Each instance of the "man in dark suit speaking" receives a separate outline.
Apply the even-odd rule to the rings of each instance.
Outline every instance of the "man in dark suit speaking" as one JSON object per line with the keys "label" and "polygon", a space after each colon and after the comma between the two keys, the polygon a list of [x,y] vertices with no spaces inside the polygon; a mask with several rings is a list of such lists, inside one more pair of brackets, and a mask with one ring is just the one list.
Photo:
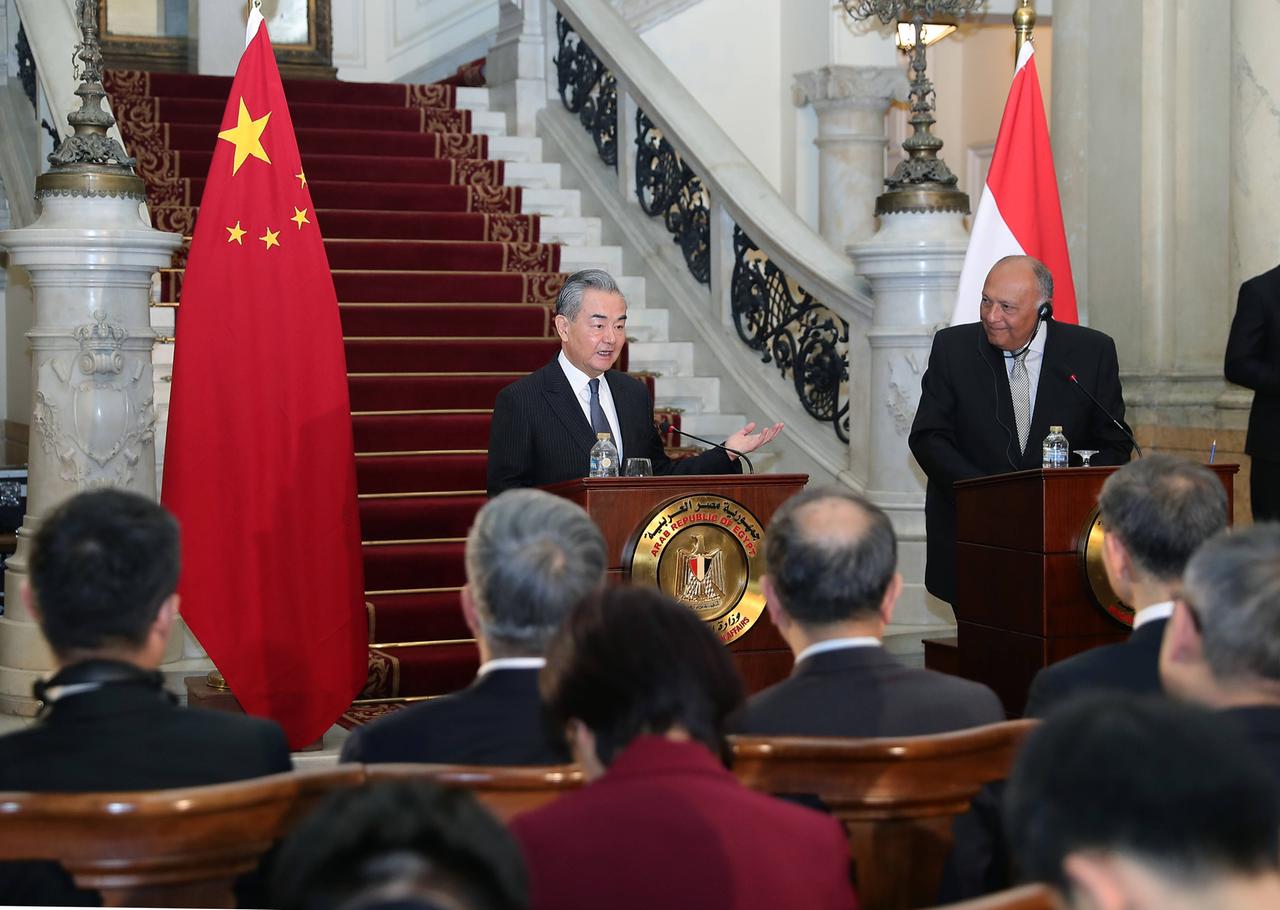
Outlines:
{"label": "man in dark suit speaking", "polygon": [[510,488],[543,485],[587,476],[590,452],[600,432],[610,433],[622,464],[629,457],[649,458],[655,474],[720,474],[741,472],[736,455],[726,449],[749,454],[779,434],[781,423],[756,431],[754,422],[727,438],[724,449],[715,448],[687,460],[670,461],[653,422],[653,405],[644,384],[612,368],[626,340],[627,303],[612,276],[600,269],[586,269],[569,276],[557,297],[555,323],[562,345],[561,353],[547,365],[501,390],[495,403],[490,433],[487,485],[490,497]]}
{"label": "man in dark suit speaking", "polygon": [[925,512],[927,545],[926,589],[948,603],[955,600],[955,524],[954,481],[1041,466],[1041,443],[1052,425],[1059,425],[1074,449],[1097,449],[1094,465],[1124,464],[1129,459],[1132,443],[1108,415],[1123,422],[1124,410],[1115,345],[1110,337],[1089,328],[1052,321],[1053,278],[1046,266],[1030,256],[1011,256],[998,261],[987,276],[980,305],[980,322],[944,328],[935,335],[908,444],[928,478]]}

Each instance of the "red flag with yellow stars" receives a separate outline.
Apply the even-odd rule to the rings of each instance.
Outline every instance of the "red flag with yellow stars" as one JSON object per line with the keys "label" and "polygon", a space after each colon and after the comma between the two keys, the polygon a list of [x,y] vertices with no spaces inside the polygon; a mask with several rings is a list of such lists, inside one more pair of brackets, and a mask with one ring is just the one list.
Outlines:
{"label": "red flag with yellow stars", "polygon": [[353,447],[344,347],[334,286],[267,29],[255,9],[257,29],[241,58],[222,121],[194,232],[178,313],[162,499],[182,523],[181,613],[247,712],[272,718],[283,726],[294,749],[316,740],[337,720],[363,686],[367,673],[367,637]]}

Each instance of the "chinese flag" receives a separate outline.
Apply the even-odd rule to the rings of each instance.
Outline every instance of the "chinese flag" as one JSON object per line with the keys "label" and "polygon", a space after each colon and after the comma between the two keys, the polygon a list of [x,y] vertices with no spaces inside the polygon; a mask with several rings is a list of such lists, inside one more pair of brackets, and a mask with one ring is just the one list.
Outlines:
{"label": "chinese flag", "polygon": [[1054,277],[1053,319],[1063,322],[1078,323],[1077,305],[1044,106],[1032,44],[1028,40],[1021,49],[997,137],[990,168],[974,220],[959,283],[952,325],[978,321],[980,298],[988,271],[1003,256],[1026,254],[1043,261]]}
{"label": "chinese flag", "polygon": [[241,59],[227,102],[192,241],[179,309],[162,499],[180,520],[182,531],[181,613],[247,712],[272,718],[283,726],[294,749],[315,740],[339,717],[365,683],[367,639],[353,449],[344,348],[335,291],[267,28],[255,9],[249,27],[258,26]]}

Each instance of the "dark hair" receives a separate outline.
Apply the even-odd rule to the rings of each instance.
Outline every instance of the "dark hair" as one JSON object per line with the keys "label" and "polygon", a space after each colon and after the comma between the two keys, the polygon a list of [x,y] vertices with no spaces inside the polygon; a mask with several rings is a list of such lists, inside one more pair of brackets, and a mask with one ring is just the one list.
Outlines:
{"label": "dark hair", "polygon": [[1109,693],[1083,697],[1065,704],[1031,735],[1017,759],[1005,795],[1006,831],[1022,878],[1067,887],[1062,865],[1066,855],[1083,850],[1115,851],[1157,868],[1167,877],[1189,882],[1202,881],[1221,872],[1252,874],[1277,868],[1280,848],[1280,796],[1274,776],[1225,717],[1167,700]]}
{"label": "dark hair", "polygon": [[445,788],[424,779],[382,782],[333,792],[284,839],[271,876],[272,906],[286,910],[329,910],[340,905],[370,907],[409,897],[420,906],[432,906],[431,893],[450,896],[477,910],[516,910],[527,905],[527,879],[520,851],[511,834],[469,792]]}
{"label": "dark hair", "polygon": [[1100,513],[1107,532],[1116,534],[1141,570],[1161,581],[1172,582],[1180,579],[1192,554],[1208,539],[1227,526],[1227,498],[1223,485],[1211,470],[1182,458],[1164,453],[1154,453],[1123,466],[1106,479],[1099,498]]}
{"label": "dark hair", "polygon": [[[805,491],[784,502],[769,525],[764,548],[768,575],[786,613],[803,626],[817,626],[876,613],[897,568],[897,541],[887,514],[863,497],[848,490],[829,488]],[[853,506],[857,511],[846,520],[822,520],[832,518],[845,519],[846,511],[823,515],[832,507]]]}
{"label": "dark hair", "polygon": [[599,529],[580,506],[539,489],[508,490],[488,502],[478,513],[468,535],[465,548],[466,570],[483,636],[500,654],[540,654],[570,607],[590,591],[603,585],[607,561],[605,541]]}
{"label": "dark hair", "polygon": [[45,519],[36,534],[30,562],[30,582],[38,605],[41,629],[52,650],[58,655],[114,647],[138,648],[143,644],[163,602],[176,590],[180,563],[179,530],[176,520],[161,505],[140,495],[115,489],[103,489],[74,495]]}
{"label": "dark hair", "polygon": [[1220,680],[1257,679],[1280,680],[1280,523],[1261,523],[1246,529],[1220,533],[1197,551],[1187,565],[1184,585],[1188,602],[1200,620],[1204,657],[1214,677]]}
{"label": "dark hair", "polygon": [[573,273],[566,279],[557,296],[555,308],[555,315],[563,315],[571,321],[575,320],[581,308],[584,295],[589,289],[623,296],[621,291],[614,278],[606,270],[595,268],[586,268]]}
{"label": "dark hair", "polygon": [[540,677],[541,691],[551,719],[561,727],[576,717],[595,735],[598,757],[605,766],[638,735],[663,733],[678,725],[714,752],[720,755],[726,717],[744,701],[744,687],[727,649],[694,613],[652,588],[616,586],[584,599],[570,614],[548,647],[547,664]]}

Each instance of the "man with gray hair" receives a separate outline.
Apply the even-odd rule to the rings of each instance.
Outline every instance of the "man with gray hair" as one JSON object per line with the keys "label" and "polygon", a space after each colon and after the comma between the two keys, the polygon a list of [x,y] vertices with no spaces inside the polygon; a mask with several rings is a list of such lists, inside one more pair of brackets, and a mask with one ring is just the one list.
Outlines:
{"label": "man with gray hair", "polygon": [[490,431],[487,484],[490,497],[513,487],[537,486],[584,477],[588,474],[589,454],[600,433],[610,434],[622,464],[627,457],[648,458],[655,474],[712,474],[741,473],[736,452],[749,453],[765,444],[782,430],[780,422],[756,432],[754,422],[728,437],[723,446],[685,460],[670,461],[653,421],[653,403],[644,384],[613,368],[626,341],[627,303],[616,282],[604,269],[584,269],[568,277],[556,300],[555,326],[563,347],[552,362],[501,390],[495,403]]}
{"label": "man with gray hair", "polygon": [[1228,525],[1227,498],[1222,482],[1206,467],[1169,454],[1155,453],[1118,469],[1105,481],[1099,499],[1099,512],[1106,531],[1102,557],[1109,581],[1120,600],[1134,609],[1133,632],[1127,641],[1089,650],[1039,671],[1031,685],[1025,714],[1041,718],[1055,705],[1080,692],[1093,689],[1117,689],[1141,694],[1161,691],[1158,664],[1161,641],[1189,560],[1200,546]]}
{"label": "man with gray hair", "polygon": [[492,764],[555,764],[570,760],[559,731],[549,731],[543,723],[537,684],[545,647],[566,614],[580,599],[604,584],[606,564],[605,544],[601,533],[580,506],[539,490],[513,490],[494,498],[479,511],[467,537],[465,555],[467,582],[460,593],[464,616],[477,641],[481,662],[475,681],[463,691],[412,706],[352,732],[342,750],[342,761]]}
{"label": "man with gray hair", "polygon": [[1160,655],[1160,674],[1166,690],[1172,696],[1219,710],[1236,722],[1274,772],[1280,778],[1280,523],[1263,523],[1241,531],[1219,535],[1199,549],[1187,565],[1184,592],[1175,601]]}
{"label": "man with gray hair", "polygon": [[770,616],[796,657],[792,676],[752,697],[734,725],[736,731],[750,734],[861,737],[925,735],[1002,721],[1005,714],[994,692],[979,683],[901,664],[881,647],[884,630],[891,619],[904,581],[897,571],[897,541],[886,513],[848,489],[829,488],[806,491],[784,502],[770,523],[765,543],[767,574],[761,582]]}

